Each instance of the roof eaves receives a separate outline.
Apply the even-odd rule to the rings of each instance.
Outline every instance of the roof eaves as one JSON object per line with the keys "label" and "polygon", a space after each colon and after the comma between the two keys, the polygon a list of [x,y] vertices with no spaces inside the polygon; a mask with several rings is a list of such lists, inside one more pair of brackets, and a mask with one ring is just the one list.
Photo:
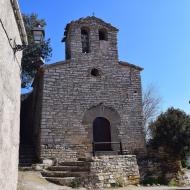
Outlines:
{"label": "roof eaves", "polygon": [[64,61],[61,61],[50,64],[45,64],[41,67],[44,69],[46,69],[58,66],[69,63],[71,62],[68,60]]}
{"label": "roof eaves", "polygon": [[28,41],[26,32],[25,28],[24,23],[21,12],[20,11],[19,5],[17,0],[10,0],[11,2],[11,3],[14,13],[17,24],[20,34],[22,41],[23,44],[28,45]]}
{"label": "roof eaves", "polygon": [[127,63],[129,62],[119,61],[119,64],[123,66],[128,66],[136,69],[140,71],[145,70],[143,68],[133,64]]}

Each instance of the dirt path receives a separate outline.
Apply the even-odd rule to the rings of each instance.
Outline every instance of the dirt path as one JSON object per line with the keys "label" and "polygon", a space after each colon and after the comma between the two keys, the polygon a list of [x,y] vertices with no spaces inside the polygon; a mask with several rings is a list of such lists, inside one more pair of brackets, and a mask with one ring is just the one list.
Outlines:
{"label": "dirt path", "polygon": [[170,187],[166,186],[152,187],[145,187],[139,186],[141,187],[131,186],[127,186],[129,187],[121,188],[116,189],[119,190],[190,190],[190,187]]}
{"label": "dirt path", "polygon": [[[18,185],[17,190],[72,190],[70,189],[74,190],[73,188],[62,186],[57,185],[50,183],[44,179],[42,177],[40,173],[41,172],[26,171],[24,172],[19,172],[19,174]],[[77,190],[86,190],[83,188],[81,188]]]}
{"label": "dirt path", "polygon": [[[41,172],[28,171],[24,171],[26,172],[19,172],[19,175],[18,186],[17,190],[76,190],[70,187],[61,186],[50,183],[44,179],[42,177],[40,173]],[[184,190],[190,190],[190,187],[179,188],[175,187],[160,186],[158,187],[145,187],[139,186],[141,187],[131,186],[127,186],[129,187],[121,188],[114,189],[117,190],[173,190],[171,189],[175,190],[179,189]],[[77,190],[85,190],[85,188],[78,188]],[[110,188],[106,190],[111,190]]]}

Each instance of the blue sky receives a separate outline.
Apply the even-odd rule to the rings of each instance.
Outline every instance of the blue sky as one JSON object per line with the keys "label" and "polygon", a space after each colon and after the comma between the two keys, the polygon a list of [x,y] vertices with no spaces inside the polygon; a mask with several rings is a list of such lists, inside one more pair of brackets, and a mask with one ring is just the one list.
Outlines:
{"label": "blue sky", "polygon": [[145,88],[151,84],[155,86],[157,93],[162,99],[161,109],[164,110],[171,106],[182,109],[189,113],[190,113],[190,106],[188,102],[190,99],[190,10],[190,0],[68,0],[26,0],[20,0],[20,5],[22,12],[29,14],[33,12],[38,14],[39,18],[43,18],[47,21],[46,34],[46,38],[51,38],[51,42],[53,50],[53,55],[50,63],[51,63],[65,59],[64,48],[64,44],[61,42],[66,24],[72,20],[75,20],[81,17],[92,16],[94,11],[95,16],[100,18],[110,23],[119,29],[118,40],[119,56],[120,60],[124,60],[140,66],[144,68],[142,75],[142,80],[143,88]]}

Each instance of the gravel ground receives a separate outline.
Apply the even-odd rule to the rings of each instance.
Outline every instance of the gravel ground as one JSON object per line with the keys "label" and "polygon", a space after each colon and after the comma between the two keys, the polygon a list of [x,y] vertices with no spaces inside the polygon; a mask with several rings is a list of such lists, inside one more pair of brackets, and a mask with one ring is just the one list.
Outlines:
{"label": "gravel ground", "polygon": [[[41,177],[41,176],[40,172],[29,171],[19,172],[18,186],[17,190],[72,190],[70,189],[75,190],[77,189],[75,189],[69,187],[61,186],[50,183]],[[177,188],[177,187],[158,186],[154,187],[146,187],[138,186],[140,187],[132,186],[127,186],[129,187],[121,188],[114,189],[117,190],[173,190],[171,189],[175,190],[179,189],[184,190],[190,190],[190,187]],[[78,188],[77,190],[84,190],[86,189],[84,188]],[[109,190],[111,189],[106,189]]]}
{"label": "gravel ground", "polygon": [[[18,185],[17,190],[72,190],[70,189],[74,190],[73,188],[62,186],[57,185],[50,183],[43,178],[42,177],[40,173],[41,172],[27,171],[21,172],[21,171],[19,172]],[[86,190],[83,188],[81,188],[77,190]]]}
{"label": "gravel ground", "polygon": [[129,187],[121,188],[116,189],[119,190],[179,190],[177,189],[182,190],[190,190],[190,187],[172,187],[164,186],[152,187],[148,187],[138,186],[140,187],[132,186],[127,186]]}

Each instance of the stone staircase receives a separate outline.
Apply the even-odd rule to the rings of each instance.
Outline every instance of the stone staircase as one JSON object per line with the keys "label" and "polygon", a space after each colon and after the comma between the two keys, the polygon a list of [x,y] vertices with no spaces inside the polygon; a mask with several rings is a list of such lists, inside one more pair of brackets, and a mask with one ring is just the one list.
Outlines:
{"label": "stone staircase", "polygon": [[37,162],[37,160],[35,154],[35,150],[33,146],[31,145],[29,145],[21,144],[19,150],[19,167],[31,167],[32,165],[33,164]]}
{"label": "stone staircase", "polygon": [[[45,170],[41,172],[42,176],[47,180],[53,183],[60,185],[69,186],[73,186],[73,182],[74,183],[80,183],[81,179],[89,175],[90,169],[90,163],[85,161],[76,161],[74,162],[60,162],[58,166],[51,166],[49,167]],[[77,184],[79,185],[81,184]]]}
{"label": "stone staircase", "polygon": [[110,155],[119,155],[119,152],[117,151],[96,151],[95,154],[95,156],[99,156]]}

